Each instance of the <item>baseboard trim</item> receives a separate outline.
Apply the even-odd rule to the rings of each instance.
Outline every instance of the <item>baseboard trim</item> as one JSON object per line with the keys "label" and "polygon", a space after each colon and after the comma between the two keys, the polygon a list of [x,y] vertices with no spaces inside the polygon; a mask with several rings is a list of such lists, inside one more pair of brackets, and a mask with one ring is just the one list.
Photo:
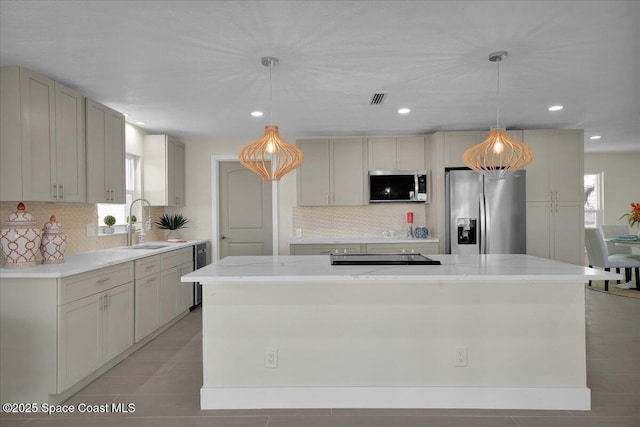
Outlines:
{"label": "baseboard trim", "polygon": [[391,408],[406,409],[410,408],[503,409],[544,410],[591,410],[591,397],[589,388],[512,388],[480,387],[275,387],[253,388],[219,388],[201,387],[201,410],[226,409],[268,409],[327,408]]}

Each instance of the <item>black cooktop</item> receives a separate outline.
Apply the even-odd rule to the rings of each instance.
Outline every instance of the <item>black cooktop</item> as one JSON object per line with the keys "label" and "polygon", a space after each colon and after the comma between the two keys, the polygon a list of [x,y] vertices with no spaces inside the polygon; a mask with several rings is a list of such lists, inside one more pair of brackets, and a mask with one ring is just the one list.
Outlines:
{"label": "black cooktop", "polygon": [[430,259],[420,254],[361,254],[330,254],[331,265],[441,265],[440,261]]}

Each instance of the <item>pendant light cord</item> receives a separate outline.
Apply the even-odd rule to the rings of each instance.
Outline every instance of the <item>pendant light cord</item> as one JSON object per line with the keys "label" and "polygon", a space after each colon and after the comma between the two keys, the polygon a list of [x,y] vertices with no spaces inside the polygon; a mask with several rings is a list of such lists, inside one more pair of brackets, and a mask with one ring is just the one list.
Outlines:
{"label": "pendant light cord", "polygon": [[273,60],[269,60],[269,69],[270,89],[270,126],[272,126],[273,106],[273,100],[272,79],[272,74]]}
{"label": "pendant light cord", "polygon": [[496,101],[497,119],[496,128],[500,129],[500,122],[499,105],[499,101],[500,101],[499,97],[500,87],[500,73],[499,66],[501,59],[496,60],[497,66],[497,90]]}

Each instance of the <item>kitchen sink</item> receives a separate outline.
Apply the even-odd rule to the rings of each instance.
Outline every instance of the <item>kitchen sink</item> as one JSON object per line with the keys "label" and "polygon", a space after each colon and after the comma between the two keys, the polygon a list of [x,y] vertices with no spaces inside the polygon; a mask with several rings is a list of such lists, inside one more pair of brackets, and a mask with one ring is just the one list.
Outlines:
{"label": "kitchen sink", "polygon": [[165,248],[170,246],[171,245],[159,244],[139,244],[139,245],[123,247],[123,249],[127,249],[142,250],[142,249],[147,250],[151,250]]}

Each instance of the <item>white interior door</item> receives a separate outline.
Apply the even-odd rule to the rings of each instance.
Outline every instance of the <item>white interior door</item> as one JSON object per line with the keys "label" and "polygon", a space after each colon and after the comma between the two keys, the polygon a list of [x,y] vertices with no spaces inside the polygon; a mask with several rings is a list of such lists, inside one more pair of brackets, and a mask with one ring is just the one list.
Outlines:
{"label": "white interior door", "polygon": [[258,175],[244,167],[237,160],[219,163],[219,221],[220,259],[228,256],[273,255],[272,228],[272,185],[270,181],[263,181]]}

